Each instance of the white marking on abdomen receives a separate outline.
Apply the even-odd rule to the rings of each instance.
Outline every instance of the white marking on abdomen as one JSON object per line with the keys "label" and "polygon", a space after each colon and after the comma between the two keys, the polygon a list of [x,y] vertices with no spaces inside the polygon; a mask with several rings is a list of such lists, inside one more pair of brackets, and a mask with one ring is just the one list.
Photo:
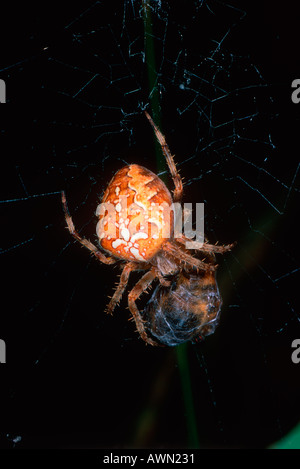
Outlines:
{"label": "white marking on abdomen", "polygon": [[147,207],[142,203],[143,202],[137,201],[137,197],[138,193],[135,187],[132,187],[129,181],[128,186],[129,188],[135,192],[134,199],[134,203],[140,207],[145,211],[147,211]]}
{"label": "white marking on abdomen", "polygon": [[143,257],[140,255],[139,250],[133,247],[131,249],[130,247],[130,251],[137,260],[141,260],[144,261]]}
{"label": "white marking on abdomen", "polygon": [[130,235],[129,230],[126,228],[122,228],[121,230],[121,234],[122,238],[124,238],[126,242],[129,241]]}
{"label": "white marking on abdomen", "polygon": [[116,249],[122,244],[126,244],[125,245],[127,244],[124,240],[120,239],[116,239],[116,240],[112,242],[112,246],[115,250]]}
{"label": "white marking on abdomen", "polygon": [[146,239],[148,238],[148,234],[144,232],[138,232],[134,234],[133,234],[130,240],[133,244],[136,240],[141,239]]}
{"label": "white marking on abdomen", "polygon": [[151,217],[153,218],[149,218],[148,221],[149,222],[155,224],[158,228],[160,231],[162,227],[162,225],[159,220],[156,219],[158,218]]}

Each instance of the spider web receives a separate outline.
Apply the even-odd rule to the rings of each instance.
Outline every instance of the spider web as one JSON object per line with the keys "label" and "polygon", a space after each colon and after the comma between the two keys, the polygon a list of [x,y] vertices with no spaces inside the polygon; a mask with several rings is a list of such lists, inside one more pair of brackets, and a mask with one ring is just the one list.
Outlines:
{"label": "spider web", "polygon": [[[3,445],[22,447],[199,447],[264,447],[281,438],[299,421],[299,371],[291,359],[291,342],[299,336],[299,303],[296,288],[300,277],[295,220],[299,203],[299,164],[297,153],[298,110],[290,101],[290,83],[298,75],[287,51],[285,28],[292,19],[273,10],[275,21],[268,19],[268,2],[239,6],[237,2],[195,0],[184,6],[165,1],[108,1],[74,4],[64,11],[34,5],[18,14],[7,12],[6,44],[12,45],[3,52],[0,75],[7,87],[7,106],[1,106],[2,177],[0,206],[2,225],[1,257],[3,273],[0,336],[7,346],[7,365],[1,367],[5,407],[0,430]],[[99,265],[71,239],[65,227],[59,191],[66,190],[70,211],[79,233],[95,242],[95,209],[110,178],[123,165],[134,162],[149,168],[171,183],[161,158],[155,156],[153,132],[142,111],[147,107],[165,135],[185,182],[185,202],[205,202],[205,233],[211,243],[238,243],[234,251],[219,259],[218,283],[223,299],[221,323],[215,334],[201,344],[186,346],[184,368],[190,382],[190,398],[184,399],[175,349],[149,349],[138,338],[123,300],[111,319],[103,313],[119,274],[118,268]],[[133,275],[131,286],[140,277]]]}

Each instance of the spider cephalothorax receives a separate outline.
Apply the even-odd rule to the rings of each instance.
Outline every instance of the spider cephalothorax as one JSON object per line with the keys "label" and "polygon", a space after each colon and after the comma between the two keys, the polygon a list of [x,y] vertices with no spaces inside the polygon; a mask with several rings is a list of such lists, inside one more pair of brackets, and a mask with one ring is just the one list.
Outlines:
{"label": "spider cephalothorax", "polygon": [[[120,169],[111,180],[97,209],[98,223],[96,229],[100,245],[110,256],[107,256],[89,241],[79,235],[75,228],[67,207],[65,193],[62,191],[62,201],[68,228],[73,237],[86,247],[100,261],[106,264],[112,264],[118,261],[123,262],[123,268],[117,288],[106,309],[111,314],[119,302],[127,285],[130,273],[135,270],[146,271],[128,295],[128,304],[140,335],[144,341],[152,345],[159,345],[158,341],[170,346],[194,338],[202,329],[202,335],[207,335],[212,328],[204,325],[213,322],[213,315],[217,316],[220,309],[221,301],[216,284],[214,253],[223,253],[231,249],[233,245],[218,246],[205,243],[193,253],[202,255],[203,261],[192,255],[190,250],[185,247],[188,240],[182,233],[174,238],[174,213],[172,209],[173,203],[181,202],[183,190],[182,181],[164,137],[147,112],[146,112],[166,159],[175,187],[173,198],[163,181],[151,171],[141,166],[133,164]],[[149,318],[148,322],[143,319],[136,305],[136,301],[155,279],[159,280],[160,286],[154,293],[149,303],[148,314]],[[177,339],[163,340],[168,334],[159,332],[159,314],[163,315],[165,310],[167,315],[176,317]],[[185,326],[191,332],[181,334],[179,329]],[[204,293],[210,284],[211,295]],[[155,340],[148,336],[147,325]],[[186,325],[189,320],[193,326]]]}

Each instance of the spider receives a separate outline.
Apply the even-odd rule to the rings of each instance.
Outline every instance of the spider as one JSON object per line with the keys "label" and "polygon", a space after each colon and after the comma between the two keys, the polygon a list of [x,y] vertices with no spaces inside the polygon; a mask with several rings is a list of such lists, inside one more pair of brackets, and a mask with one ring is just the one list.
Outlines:
{"label": "spider", "polygon": [[[169,303],[171,314],[181,309],[189,313],[189,296],[182,293],[192,293],[194,301],[191,306],[198,319],[199,325],[206,321],[212,308],[217,313],[221,302],[218,298],[215,276],[216,267],[214,253],[222,254],[232,249],[233,244],[222,246],[209,244],[205,241],[192,255],[186,247],[186,241],[191,241],[182,234],[175,238],[173,225],[174,215],[169,209],[173,203],[181,203],[183,192],[183,184],[164,136],[155,124],[149,114],[145,111],[146,116],[152,127],[166,160],[174,185],[173,197],[164,183],[155,173],[135,163],[124,167],[115,174],[109,184],[97,209],[98,222],[96,230],[100,246],[107,255],[88,240],[80,236],[75,227],[68,209],[65,192],[62,190],[62,203],[67,227],[71,235],[84,246],[102,263],[107,264],[123,263],[123,267],[118,285],[107,307],[107,312],[111,314],[119,303],[128,283],[130,273],[134,271],[145,271],[128,295],[128,305],[140,336],[146,343],[154,346],[164,344],[163,334],[157,334],[158,324],[155,305],[166,308]],[[164,292],[164,302],[159,291],[153,295],[148,310],[152,316],[150,322],[143,319],[135,301],[147,290],[156,278]],[[216,294],[213,308],[210,295],[202,295],[198,302],[194,299],[205,289],[205,285],[210,285]],[[183,336],[190,340],[200,329],[192,328],[194,332]],[[174,301],[176,293],[182,295],[181,301]],[[205,259],[201,260],[194,256],[200,254]],[[149,336],[147,329],[153,335],[156,339]],[[166,345],[173,345],[165,340]],[[160,313],[164,315],[164,308]],[[197,303],[199,308],[197,313]]]}

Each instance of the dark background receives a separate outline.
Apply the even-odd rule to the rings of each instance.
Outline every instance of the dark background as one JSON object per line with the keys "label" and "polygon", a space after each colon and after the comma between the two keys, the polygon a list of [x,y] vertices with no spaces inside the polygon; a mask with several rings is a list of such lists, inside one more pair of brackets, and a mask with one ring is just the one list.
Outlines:
{"label": "dark background", "polygon": [[[299,213],[298,140],[300,108],[291,101],[291,82],[300,76],[297,42],[299,9],[289,1],[278,7],[271,2],[171,2],[152,2],[151,24],[158,81],[150,94],[148,72],[153,65],[146,51],[141,2],[109,2],[54,5],[28,4],[2,13],[0,78],[7,83],[7,105],[1,107],[1,295],[0,336],[7,344],[7,364],[1,366],[1,402],[0,445],[9,448],[69,448],[78,447],[109,448],[266,447],[281,438],[299,422],[300,365],[291,363],[291,342],[299,336],[299,263],[296,221]],[[84,235],[95,241],[95,209],[109,179],[123,165],[134,161],[156,172],[162,167],[155,157],[153,133],[141,110],[147,105],[159,122],[186,182],[185,202],[205,202],[206,234],[211,242],[238,243],[233,253],[219,259],[218,281],[223,299],[221,322],[215,334],[198,345],[189,344],[180,350],[147,348],[134,331],[124,299],[112,318],[103,314],[120,270],[96,263],[80,245],[74,244],[65,228],[59,190],[66,190],[74,222]],[[190,376],[190,395],[185,381]],[[158,98],[160,106],[156,108],[153,96]]]}

